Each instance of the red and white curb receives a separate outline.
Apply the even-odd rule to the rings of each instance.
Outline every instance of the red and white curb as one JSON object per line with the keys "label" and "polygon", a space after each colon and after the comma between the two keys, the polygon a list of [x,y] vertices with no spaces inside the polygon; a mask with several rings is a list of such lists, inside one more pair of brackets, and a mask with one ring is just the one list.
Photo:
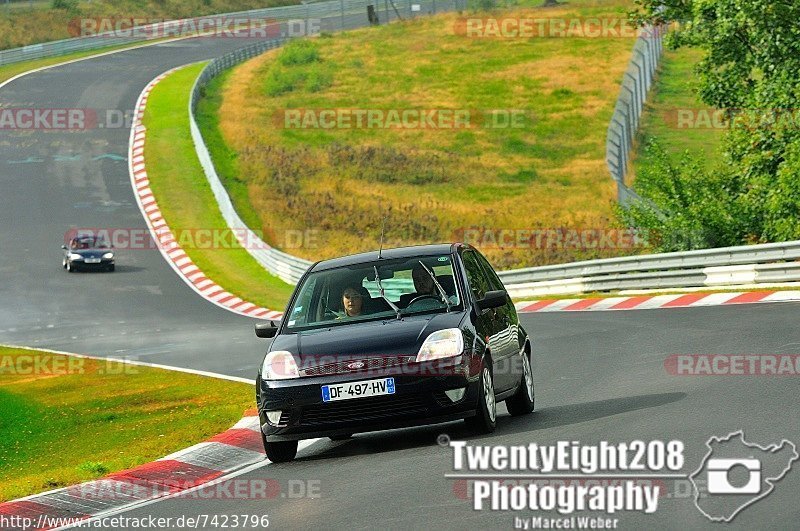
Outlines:
{"label": "red and white curb", "polygon": [[776,302],[800,301],[800,291],[753,291],[749,292],[699,293],[664,295],[574,299],[548,299],[519,302],[515,304],[518,312],[523,313],[590,311],[605,311],[634,310],[712,306]]}
{"label": "red and white curb", "polygon": [[152,192],[146,169],[144,152],[146,129],[142,122],[149,94],[158,83],[182,66],[170,70],[158,76],[147,85],[137,100],[129,145],[129,169],[132,186],[140,209],[152,235],[166,261],[187,284],[205,299],[223,308],[242,315],[260,319],[279,319],[283,313],[257,306],[226,291],[203,273],[179,245],[161,213],[157,201]]}
{"label": "red and white curb", "polygon": [[3,530],[57,529],[70,526],[87,519],[113,514],[163,498],[186,495],[194,489],[211,483],[234,471],[265,461],[265,457],[256,410],[250,410],[232,428],[203,442],[158,460],[131,469],[113,473],[101,479],[26,497],[0,504],[0,520],[4,521]]}

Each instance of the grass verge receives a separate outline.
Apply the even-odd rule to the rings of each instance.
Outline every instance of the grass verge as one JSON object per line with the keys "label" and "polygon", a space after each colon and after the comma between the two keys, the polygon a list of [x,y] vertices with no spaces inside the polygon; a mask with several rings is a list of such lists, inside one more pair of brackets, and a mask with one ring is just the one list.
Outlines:
{"label": "grass verge", "polygon": [[[456,31],[459,19],[455,13],[324,36],[304,49],[273,51],[237,67],[227,80],[209,88],[209,97],[220,102],[216,117],[204,131],[226,184],[237,183],[232,193],[238,212],[249,212],[248,224],[274,236],[270,243],[305,258],[325,258],[377,247],[385,215],[387,246],[459,239],[463,228],[506,229],[605,228],[613,224],[614,187],[605,165],[605,134],[634,41],[627,38],[468,38]],[[520,127],[474,127],[463,129],[333,127],[285,127],[285,110],[366,110],[522,110],[526,115]],[[542,249],[530,246],[507,249],[481,247],[499,269],[629,254],[632,249]],[[602,2],[580,0],[545,9],[525,0],[513,11],[492,13],[497,17],[618,19],[632,6],[627,0]],[[288,235],[304,234],[314,230],[313,245],[287,246]]]}
{"label": "grass verge", "polygon": [[[188,104],[190,88],[203,67],[205,63],[188,66],[174,73],[159,83],[149,95],[143,124],[147,127],[145,156],[150,184],[165,220],[173,231],[204,229],[227,229],[227,225],[216,205],[215,198],[196,155],[189,128]],[[278,278],[269,274],[246,250],[235,244],[229,248],[221,245],[208,248],[184,246],[185,251],[202,271],[226,290],[250,302],[272,309],[282,310],[293,288]]]}
{"label": "grass verge", "polygon": [[212,80],[205,88],[202,96],[199,100],[195,115],[198,126],[203,133],[203,137],[218,174],[241,218],[250,228],[257,228],[261,226],[261,221],[258,213],[249,201],[247,183],[238,173],[238,154],[228,146],[221,133],[220,126],[220,117],[218,111],[222,101],[222,88],[227,82],[233,71],[228,70]]}
{"label": "grass verge", "polygon": [[698,49],[682,48],[677,50],[665,50],[661,68],[643,113],[633,160],[634,171],[649,164],[651,160],[646,148],[652,140],[659,142],[666,151],[676,156],[688,151],[702,156],[707,168],[711,168],[722,159],[721,144],[726,129],[714,126],[712,119],[714,109],[700,101],[698,93],[698,81],[693,68],[700,61],[704,52]]}
{"label": "grass verge", "polygon": [[101,477],[109,473],[140,465],[202,441],[231,427],[253,403],[253,389],[251,385],[164,370],[103,361],[77,358],[37,351],[0,347],[0,502]]}

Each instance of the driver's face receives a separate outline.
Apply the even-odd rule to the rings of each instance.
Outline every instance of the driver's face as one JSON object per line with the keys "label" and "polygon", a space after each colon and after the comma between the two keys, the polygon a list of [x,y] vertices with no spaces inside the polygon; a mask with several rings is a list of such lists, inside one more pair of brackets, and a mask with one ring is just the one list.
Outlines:
{"label": "driver's face", "polygon": [[363,303],[362,295],[356,290],[348,288],[343,292],[343,306],[348,316],[356,316],[361,314]]}
{"label": "driver's face", "polygon": [[434,282],[430,275],[424,270],[414,270],[412,273],[413,282],[417,293],[424,294],[429,294],[434,292]]}

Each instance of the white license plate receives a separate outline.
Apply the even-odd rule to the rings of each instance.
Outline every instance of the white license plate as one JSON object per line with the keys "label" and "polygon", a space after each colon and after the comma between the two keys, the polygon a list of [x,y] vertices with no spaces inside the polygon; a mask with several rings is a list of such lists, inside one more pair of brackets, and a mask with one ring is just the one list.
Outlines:
{"label": "white license plate", "polygon": [[395,383],[393,377],[356,382],[352,382],[333,385],[323,385],[321,389],[323,402],[327,402],[367,397],[386,395],[390,395],[395,393]]}
{"label": "white license plate", "polygon": [[86,258],[85,261],[87,263],[93,264],[100,263],[102,259],[98,258]]}

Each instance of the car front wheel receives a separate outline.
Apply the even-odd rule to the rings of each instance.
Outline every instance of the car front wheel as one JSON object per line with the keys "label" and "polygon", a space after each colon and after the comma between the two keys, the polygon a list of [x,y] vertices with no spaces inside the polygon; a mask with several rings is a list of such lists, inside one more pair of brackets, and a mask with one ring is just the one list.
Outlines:
{"label": "car front wheel", "polygon": [[298,445],[298,441],[290,441],[268,442],[265,436],[262,432],[262,440],[267,458],[274,463],[288,462],[293,460],[296,456]]}
{"label": "car front wheel", "polygon": [[468,428],[475,433],[484,434],[493,432],[496,428],[496,410],[497,406],[496,401],[491,370],[488,366],[484,366],[481,373],[481,378],[479,384],[479,395],[476,415],[465,419]]}
{"label": "car front wheel", "polygon": [[506,400],[506,407],[511,416],[517,416],[531,413],[534,409],[534,401],[535,399],[533,378],[530,357],[527,353],[523,352],[523,372],[520,384],[517,392]]}

